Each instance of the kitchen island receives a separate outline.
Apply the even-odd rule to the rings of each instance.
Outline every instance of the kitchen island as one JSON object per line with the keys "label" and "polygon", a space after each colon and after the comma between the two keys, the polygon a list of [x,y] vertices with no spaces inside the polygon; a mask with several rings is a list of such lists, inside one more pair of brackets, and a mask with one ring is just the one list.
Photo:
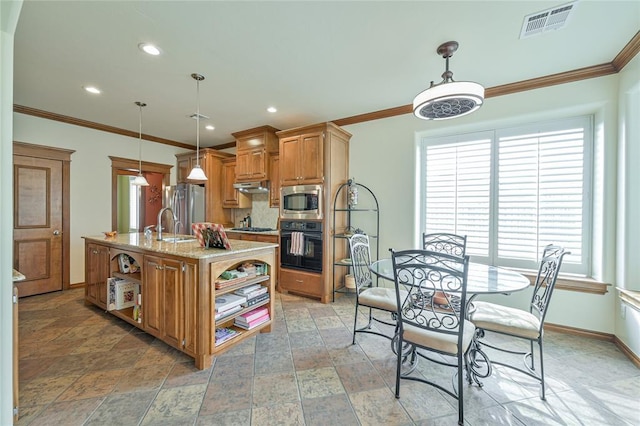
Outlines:
{"label": "kitchen island", "polygon": [[[174,242],[159,241],[146,239],[142,233],[120,234],[108,239],[103,236],[85,236],[85,303],[92,303],[193,357],[197,368],[205,369],[211,366],[212,357],[224,351],[259,332],[270,332],[274,314],[274,284],[273,273],[277,268],[275,257],[277,244],[237,240],[230,240],[231,250],[201,248],[197,240]],[[244,307],[230,315],[216,315],[216,300],[241,288],[259,285],[266,288],[270,298],[252,306]],[[235,318],[261,306],[266,306],[269,313],[269,320],[247,330],[234,326]],[[114,290],[115,297],[108,298],[108,278],[119,278],[135,289],[135,299],[132,307],[131,294],[124,298]],[[241,265],[258,265],[257,272],[238,278],[224,280],[223,275],[226,271],[234,272]],[[216,331],[220,328],[227,328],[236,332],[234,337],[221,343],[216,344]],[[138,292],[142,302],[137,307]],[[225,318],[216,320],[216,316]]]}

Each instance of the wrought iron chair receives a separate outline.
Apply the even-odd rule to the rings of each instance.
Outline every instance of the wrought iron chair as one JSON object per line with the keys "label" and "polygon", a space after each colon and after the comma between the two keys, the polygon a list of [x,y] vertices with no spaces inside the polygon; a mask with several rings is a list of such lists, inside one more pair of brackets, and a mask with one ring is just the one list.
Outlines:
{"label": "wrought iron chair", "polygon": [[423,249],[426,250],[449,254],[462,257],[466,254],[466,247],[467,237],[465,234],[464,236],[451,233],[423,233]]}
{"label": "wrought iron chair", "polygon": [[[391,288],[379,287],[373,285],[372,274],[369,268],[371,261],[369,239],[367,235],[363,234],[354,234],[349,239],[349,244],[352,267],[352,272],[354,277],[356,288],[356,296],[353,339],[352,343],[355,344],[356,333],[366,333],[378,335],[390,339],[394,338],[371,328],[374,321],[390,326],[394,327],[394,334],[397,329],[396,314],[397,310],[395,290]],[[368,308],[368,323],[363,327],[357,329],[358,312],[360,307]],[[373,310],[375,309],[390,314],[390,320],[384,320],[374,315]]]}
{"label": "wrought iron chair", "polygon": [[[467,278],[469,258],[423,250],[409,250],[396,252],[392,250],[392,259],[395,277],[399,330],[398,349],[406,344],[412,345],[416,354],[430,361],[457,369],[452,378],[453,390],[428,378],[402,371],[402,351],[398,350],[395,397],[399,399],[401,379],[416,381],[434,386],[458,400],[458,423],[463,424],[464,415],[463,400],[463,385],[467,362],[467,356],[475,331],[474,324],[465,319]],[[450,358],[438,358],[436,353]]]}
{"label": "wrought iron chair", "polygon": [[[571,253],[559,246],[555,245],[548,245],[544,249],[528,311],[483,301],[474,301],[470,318],[478,330],[475,342],[480,349],[484,346],[500,351],[524,356],[524,366],[526,370],[505,362],[491,361],[492,364],[501,365],[516,370],[537,380],[541,383],[541,399],[545,401],[545,387],[543,353],[543,327],[547,311],[564,256]],[[530,341],[530,350],[526,352],[508,349],[489,343],[485,339],[486,330]],[[534,343],[538,343],[540,362],[540,374],[536,374],[534,355]]]}

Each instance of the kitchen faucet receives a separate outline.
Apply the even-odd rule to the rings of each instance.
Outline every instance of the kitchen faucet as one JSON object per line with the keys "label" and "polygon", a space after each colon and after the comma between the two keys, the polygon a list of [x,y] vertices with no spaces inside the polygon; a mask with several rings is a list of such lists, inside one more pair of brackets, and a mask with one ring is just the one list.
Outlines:
{"label": "kitchen faucet", "polygon": [[163,207],[159,212],[157,218],[157,223],[156,227],[157,233],[157,240],[160,241],[162,240],[162,220],[163,214],[168,210],[171,214],[175,225],[175,221],[177,221],[177,218],[171,208],[167,207]]}

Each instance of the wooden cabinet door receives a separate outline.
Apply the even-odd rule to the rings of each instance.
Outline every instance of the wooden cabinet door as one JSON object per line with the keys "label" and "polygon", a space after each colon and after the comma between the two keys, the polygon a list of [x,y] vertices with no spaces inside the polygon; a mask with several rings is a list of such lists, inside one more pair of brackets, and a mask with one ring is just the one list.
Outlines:
{"label": "wooden cabinet door", "polygon": [[177,183],[187,183],[187,176],[189,175],[191,168],[191,156],[187,155],[177,157]]}
{"label": "wooden cabinet door", "polygon": [[284,138],[280,140],[280,176],[281,186],[293,185],[297,185],[300,177],[298,165],[301,160],[300,155],[300,142],[301,140],[299,136],[294,136],[292,137]]}
{"label": "wooden cabinet door", "polygon": [[143,270],[144,279],[141,291],[142,295],[142,314],[144,331],[161,339],[163,331],[162,317],[163,303],[163,269],[162,259],[154,256],[145,256]]}
{"label": "wooden cabinet door", "polygon": [[85,247],[85,259],[87,259],[85,283],[85,300],[105,309],[107,308],[107,280],[110,275],[110,252],[108,247],[92,243],[87,243]]}
{"label": "wooden cabinet door", "polygon": [[316,133],[305,134],[300,137],[300,160],[299,164],[300,168],[299,173],[301,178],[300,183],[305,184],[322,183],[324,174],[323,171],[323,152],[322,135],[321,131]]}
{"label": "wooden cabinet door", "polygon": [[182,262],[170,259],[164,259],[161,266],[162,284],[162,326],[161,339],[168,344],[178,348],[182,348],[182,337],[184,333],[183,323],[184,315],[183,286],[183,279]]}
{"label": "wooden cabinet door", "polygon": [[266,152],[264,148],[260,148],[251,150],[249,159],[250,165],[250,178],[253,180],[262,180],[267,178],[267,173]]}
{"label": "wooden cabinet door", "polygon": [[270,207],[279,208],[280,200],[280,164],[278,155],[272,155],[270,158],[270,186],[269,205]]}
{"label": "wooden cabinet door", "polygon": [[222,190],[223,198],[222,203],[224,208],[237,208],[239,203],[238,200],[238,190],[232,186],[234,185],[236,176],[236,161],[230,162],[223,161],[222,168]]}
{"label": "wooden cabinet door", "polygon": [[251,150],[238,150],[236,156],[236,170],[235,168],[236,177],[235,175],[236,180],[247,180],[251,178]]}

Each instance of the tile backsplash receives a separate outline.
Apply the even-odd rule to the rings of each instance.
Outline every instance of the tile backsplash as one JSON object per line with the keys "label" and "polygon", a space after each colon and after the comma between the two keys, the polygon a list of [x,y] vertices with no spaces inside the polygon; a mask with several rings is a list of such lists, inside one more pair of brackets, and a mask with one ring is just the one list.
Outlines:
{"label": "tile backsplash", "polygon": [[252,208],[248,209],[235,209],[234,214],[234,222],[235,226],[241,226],[241,222],[243,218],[250,214],[252,219],[252,227],[267,227],[276,229],[278,223],[279,209],[269,207],[269,193],[260,194],[252,194]]}

